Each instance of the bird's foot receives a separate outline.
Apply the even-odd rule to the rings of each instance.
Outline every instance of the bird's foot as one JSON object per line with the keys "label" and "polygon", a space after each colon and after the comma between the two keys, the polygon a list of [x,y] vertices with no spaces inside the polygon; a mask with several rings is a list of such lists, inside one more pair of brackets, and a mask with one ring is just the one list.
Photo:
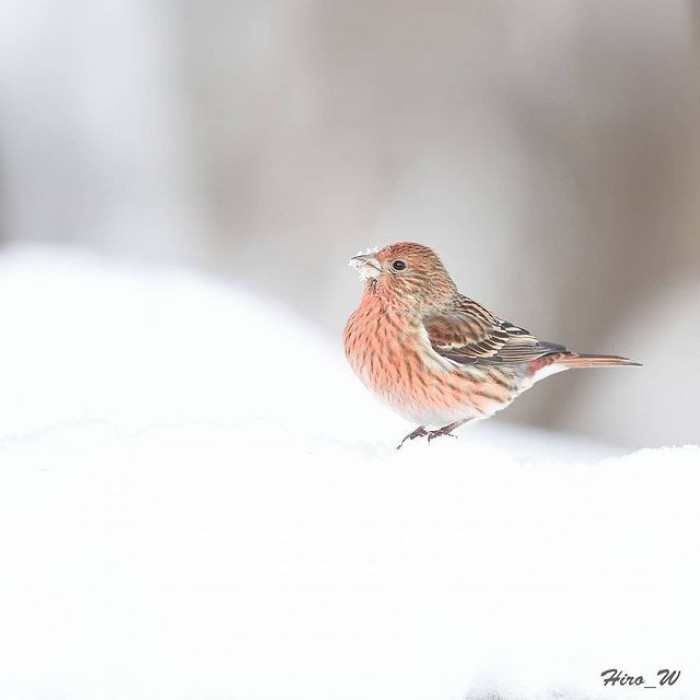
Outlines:
{"label": "bird's foot", "polygon": [[429,445],[431,441],[440,436],[449,435],[454,438],[458,437],[452,433],[452,431],[466,422],[466,420],[462,420],[447,425],[439,429],[435,430],[427,431],[423,426],[419,426],[417,429],[405,436],[397,448],[399,450],[406,441],[421,437],[426,437]]}
{"label": "bird's foot", "polygon": [[412,440],[419,437],[427,437],[428,443],[440,436],[448,435],[456,439],[458,436],[453,434],[453,430],[467,422],[467,418],[444,426],[440,429],[428,431],[422,426],[419,427],[411,433],[406,436],[397,447],[399,450],[406,440]]}
{"label": "bird's foot", "polygon": [[434,439],[441,436],[449,436],[455,438],[459,437],[451,432],[451,427],[448,431],[449,426],[445,427],[447,428],[442,428],[438,430],[430,431],[427,433],[427,437],[428,445]]}
{"label": "bird's foot", "polygon": [[423,426],[419,426],[417,429],[405,436],[396,448],[397,450],[400,449],[407,440],[412,440],[419,437],[424,437],[430,434]]}

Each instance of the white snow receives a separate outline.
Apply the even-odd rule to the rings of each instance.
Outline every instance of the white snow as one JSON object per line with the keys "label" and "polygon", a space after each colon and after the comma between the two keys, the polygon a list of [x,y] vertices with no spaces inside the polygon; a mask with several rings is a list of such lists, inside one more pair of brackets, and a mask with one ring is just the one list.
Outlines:
{"label": "white snow", "polygon": [[[393,446],[412,427],[373,401],[344,364],[340,339],[332,345],[293,312],[183,269],[155,269],[103,261],[86,254],[39,248],[6,251],[0,258],[0,563],[0,699],[143,699],[456,700],[462,698],[654,698],[695,699],[700,695],[699,512],[700,447],[685,445],[621,455],[616,448],[507,427],[497,419],[462,431],[460,439],[408,444],[398,453]],[[615,667],[655,685],[659,668],[683,670],[673,689],[603,689],[600,672]]]}

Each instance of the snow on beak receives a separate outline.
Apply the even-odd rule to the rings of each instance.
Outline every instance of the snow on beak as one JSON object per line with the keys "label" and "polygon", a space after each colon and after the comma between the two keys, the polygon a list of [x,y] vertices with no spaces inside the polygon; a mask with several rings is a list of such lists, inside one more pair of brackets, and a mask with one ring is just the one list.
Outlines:
{"label": "snow on beak", "polygon": [[357,269],[362,280],[374,279],[378,278],[382,271],[381,266],[375,256],[377,249],[356,255],[350,259],[349,265]]}

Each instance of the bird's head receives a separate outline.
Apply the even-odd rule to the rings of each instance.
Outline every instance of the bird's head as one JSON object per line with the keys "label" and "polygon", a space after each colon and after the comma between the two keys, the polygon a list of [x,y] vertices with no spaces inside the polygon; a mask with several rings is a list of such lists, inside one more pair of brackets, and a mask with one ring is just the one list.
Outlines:
{"label": "bird's head", "polygon": [[369,251],[351,258],[350,265],[358,269],[361,279],[366,281],[366,294],[377,295],[389,306],[396,308],[410,308],[415,309],[447,303],[456,294],[456,287],[436,253],[428,247],[416,243],[400,242],[385,247],[380,250]]}

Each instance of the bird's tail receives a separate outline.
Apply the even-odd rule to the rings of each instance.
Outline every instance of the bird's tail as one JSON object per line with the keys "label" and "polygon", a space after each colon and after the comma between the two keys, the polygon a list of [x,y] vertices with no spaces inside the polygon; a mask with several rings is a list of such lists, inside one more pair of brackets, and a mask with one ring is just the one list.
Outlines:
{"label": "bird's tail", "polygon": [[569,368],[609,367],[614,366],[642,366],[642,364],[624,357],[612,355],[584,354],[572,352],[563,352],[552,358],[554,362]]}

